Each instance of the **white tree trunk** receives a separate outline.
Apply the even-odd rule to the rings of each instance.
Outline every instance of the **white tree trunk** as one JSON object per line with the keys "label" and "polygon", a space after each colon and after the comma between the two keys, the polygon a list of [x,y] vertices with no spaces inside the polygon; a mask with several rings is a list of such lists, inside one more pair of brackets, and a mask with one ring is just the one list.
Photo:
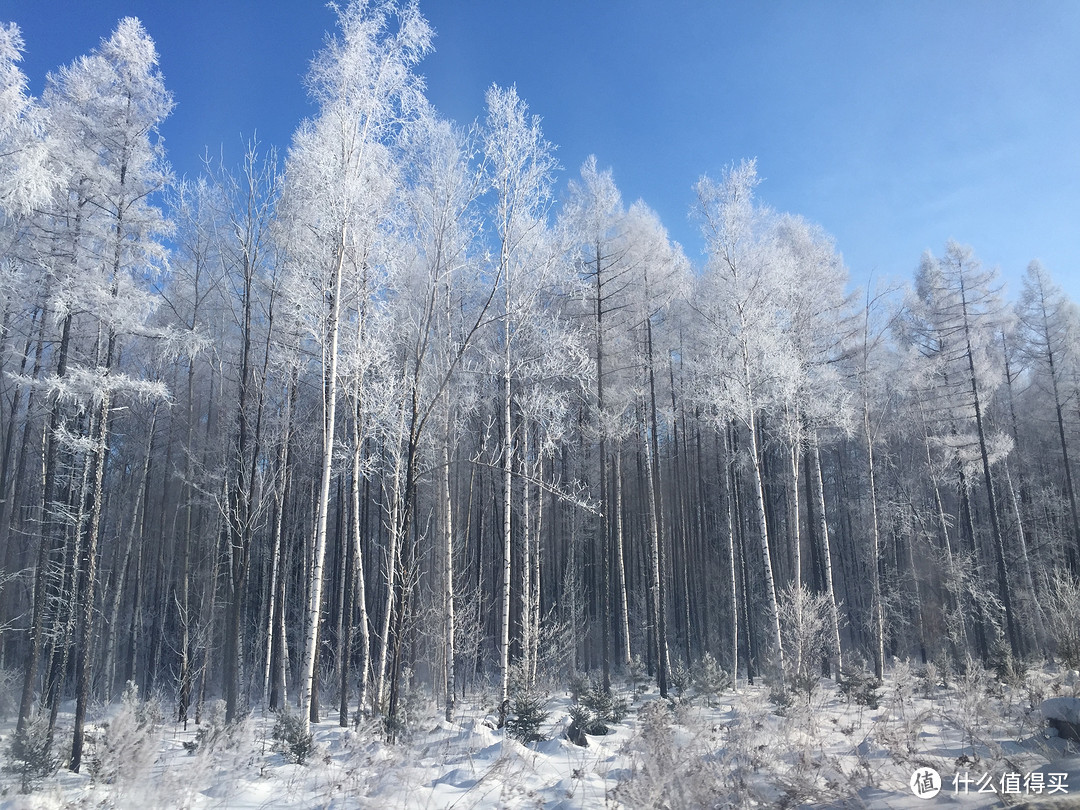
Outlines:
{"label": "white tree trunk", "polygon": [[819,538],[821,545],[822,564],[824,569],[826,594],[828,599],[830,620],[830,640],[834,669],[834,678],[839,681],[842,670],[842,652],[839,627],[839,617],[835,592],[831,558],[831,548],[827,518],[825,510],[825,503],[818,437],[815,431],[811,431],[810,446],[812,468],[809,473],[816,503],[815,508],[817,516]]}
{"label": "white tree trunk", "polygon": [[446,695],[445,718],[448,723],[452,720],[455,705],[456,691],[455,632],[453,546],[453,516],[450,475],[450,453],[449,448],[450,434],[448,409],[444,433],[445,438],[442,451],[443,461],[443,472],[441,477],[444,518],[443,524],[444,540],[443,600],[445,631]]}
{"label": "white tree trunk", "polygon": [[624,666],[629,668],[632,662],[630,638],[624,540],[624,531],[622,511],[622,482],[621,445],[614,454],[615,519],[617,563],[617,570],[619,593],[621,660]]}
{"label": "white tree trunk", "polygon": [[747,425],[749,429],[750,454],[754,476],[754,487],[756,506],[756,513],[767,599],[768,619],[772,636],[772,643],[776,656],[776,670],[783,682],[785,670],[784,654],[780,626],[776,586],[770,553],[770,544],[766,513],[763,475],[757,435],[757,421],[750,381],[750,363],[744,346],[743,355]]}
{"label": "white tree trunk", "polygon": [[324,378],[326,395],[324,425],[324,438],[320,484],[316,507],[317,513],[314,538],[314,554],[310,586],[310,595],[305,623],[305,643],[301,669],[299,707],[305,733],[309,730],[310,718],[318,711],[311,699],[317,674],[319,620],[321,611],[327,527],[335,436],[336,406],[338,390],[338,364],[339,330],[343,270],[346,232],[343,226],[340,232],[332,282],[333,298],[328,326],[328,368],[324,365]]}
{"label": "white tree trunk", "polygon": [[884,674],[884,629],[882,595],[879,572],[879,554],[880,542],[876,479],[872,436],[869,415],[869,405],[864,392],[863,413],[864,436],[866,441],[869,484],[869,496],[871,511],[870,553],[871,563],[871,591],[872,637],[875,676],[880,680]]}
{"label": "white tree trunk", "polygon": [[[509,703],[509,659],[511,591],[511,539],[513,435],[511,423],[511,370],[510,329],[508,321],[505,325],[505,336],[503,366],[503,417],[504,425],[503,448],[503,555],[502,604],[500,643],[500,727],[504,722]],[[510,303],[509,278],[506,282],[506,302],[508,319]]]}
{"label": "white tree trunk", "polygon": [[[361,664],[359,675],[359,690],[358,707],[360,714],[367,711],[370,662],[370,629],[367,608],[366,586],[361,519],[360,481],[362,476],[361,469],[363,440],[359,424],[360,416],[359,412],[360,408],[357,402],[353,423],[353,454],[351,492],[353,510],[353,524],[352,529],[354,547],[356,586],[356,598],[359,610],[359,620]],[[359,399],[359,381],[357,381],[355,394]]]}

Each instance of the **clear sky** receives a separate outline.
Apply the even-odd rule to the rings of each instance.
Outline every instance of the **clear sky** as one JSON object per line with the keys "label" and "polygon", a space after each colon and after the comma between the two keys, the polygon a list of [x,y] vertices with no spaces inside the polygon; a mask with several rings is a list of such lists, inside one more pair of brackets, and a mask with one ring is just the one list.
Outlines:
{"label": "clear sky", "polygon": [[[871,275],[909,278],[925,248],[940,253],[949,237],[972,245],[984,263],[1000,266],[1013,294],[1026,262],[1035,257],[1080,301],[1080,1],[910,0],[903,2],[645,0],[421,0],[421,9],[436,29],[435,52],[422,65],[432,101],[443,114],[463,123],[483,115],[483,95],[490,83],[515,84],[559,150],[564,186],[590,152],[611,169],[627,203],[640,197],[654,208],[694,262],[701,261],[701,240],[689,216],[695,179],[743,158],[757,157],[761,199],[778,209],[801,214],[832,232],[857,284]],[[204,148],[233,162],[252,133],[285,151],[297,122],[314,112],[301,85],[305,69],[335,17],[319,0],[51,0],[0,0],[0,20],[18,22],[28,46],[24,68],[37,95],[47,72],[92,49],[122,15],[138,16],[158,45],[163,73],[178,106],[162,130],[177,174],[196,175]]]}

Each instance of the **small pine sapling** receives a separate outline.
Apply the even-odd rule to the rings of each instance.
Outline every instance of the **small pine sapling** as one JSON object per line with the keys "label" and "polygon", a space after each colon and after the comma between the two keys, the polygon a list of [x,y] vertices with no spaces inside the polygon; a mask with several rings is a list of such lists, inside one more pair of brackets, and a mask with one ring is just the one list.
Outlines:
{"label": "small pine sapling", "polygon": [[226,721],[226,702],[220,699],[212,702],[205,716],[195,720],[199,725],[193,741],[183,741],[183,747],[190,754],[194,754],[198,751],[212,752],[221,748],[228,748],[233,746],[237,740],[237,733],[243,724],[235,722],[231,723]]}
{"label": "small pine sapling", "polygon": [[566,736],[577,745],[587,745],[584,735],[603,735],[608,733],[610,724],[620,723],[629,711],[628,701],[604,690],[601,685],[591,678],[571,686],[576,687],[575,701],[569,709],[571,723]]}
{"label": "small pine sapling", "polygon": [[525,690],[518,693],[513,700],[511,715],[506,724],[507,730],[511,737],[523,743],[539,742],[547,739],[546,735],[541,733],[540,729],[547,721],[550,713],[545,709],[545,698],[535,690]]}
{"label": "small pine sapling", "polygon": [[707,704],[711,707],[716,705],[719,696],[724,692],[731,689],[733,684],[730,674],[721,668],[716,660],[710,653],[706,652],[700,661],[693,674],[693,683],[698,693],[703,696]]}
{"label": "small pine sapling", "polygon": [[880,692],[882,684],[880,680],[864,666],[846,668],[838,683],[841,692],[848,700],[871,709],[878,709],[881,697]]}
{"label": "small pine sapling", "polygon": [[692,682],[692,677],[690,671],[680,663],[675,663],[669,674],[669,685],[681,702],[688,700],[688,692]]}
{"label": "small pine sapling", "polygon": [[276,721],[272,731],[272,736],[275,741],[275,749],[279,751],[288,762],[295,764],[303,765],[314,751],[314,741],[313,736],[306,728],[302,718],[296,714],[286,705],[278,713]]}
{"label": "small pine sapling", "polygon": [[6,747],[6,761],[3,766],[4,770],[18,776],[22,793],[29,793],[36,787],[39,781],[53,774],[59,768],[59,762],[52,754],[52,735],[47,716],[39,715],[30,719],[23,729],[15,732]]}
{"label": "small pine sapling", "polygon": [[632,659],[627,672],[629,683],[633,690],[634,694],[643,694],[648,690],[651,679],[646,666],[640,655],[635,655]]}
{"label": "small pine sapling", "polygon": [[[401,672],[398,699],[395,714],[384,719],[388,738],[392,741],[408,737],[415,729],[417,721],[424,716],[429,707],[428,694],[415,684],[413,670],[409,667],[404,667]],[[508,713],[509,705],[500,706],[500,726],[505,723],[504,708]]]}

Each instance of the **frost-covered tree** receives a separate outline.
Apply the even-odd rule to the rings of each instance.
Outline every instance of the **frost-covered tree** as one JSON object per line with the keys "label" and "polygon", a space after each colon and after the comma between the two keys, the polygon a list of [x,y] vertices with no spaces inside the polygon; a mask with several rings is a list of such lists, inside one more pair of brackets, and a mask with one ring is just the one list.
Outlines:
{"label": "frost-covered tree", "polygon": [[[60,334],[54,374],[47,382],[51,395],[43,511],[47,516],[58,513],[60,498],[56,469],[65,435],[86,440],[91,462],[81,484],[87,494],[84,521],[77,530],[83,546],[77,583],[76,712],[71,769],[80,769],[84,723],[89,691],[97,560],[104,496],[103,485],[113,401],[129,393],[159,397],[160,391],[122,373],[117,366],[124,337],[144,335],[155,303],[147,283],[166,266],[163,238],[169,227],[153,196],[171,180],[157,129],[172,109],[172,98],[165,89],[154,44],[136,19],[126,17],[98,49],[50,77],[42,102],[50,167],[64,184],[39,219],[41,245],[46,246],[39,267],[49,278],[48,307]],[[28,717],[45,624],[46,578],[50,560],[63,550],[62,529],[51,516],[45,525],[35,587],[30,656],[20,715]],[[71,401],[90,418],[78,420],[83,426],[65,424],[61,402]]]}
{"label": "frost-covered tree", "polygon": [[[435,555],[442,585],[439,600],[444,619],[443,648],[446,676],[447,712],[452,712],[456,687],[453,654],[456,633],[454,606],[454,509],[450,496],[451,463],[457,433],[452,428],[468,415],[472,395],[460,372],[488,315],[494,291],[483,286],[474,244],[477,233],[474,206],[483,186],[482,175],[473,162],[472,134],[460,131],[424,106],[406,132],[404,176],[409,189],[404,196],[402,271],[395,276],[387,313],[391,320],[393,354],[401,363],[402,381],[398,396],[402,427],[395,464],[395,481],[402,478],[397,532],[403,540],[416,518],[418,491],[425,468],[438,471],[435,499],[440,517],[441,541]],[[394,620],[389,632],[394,641],[386,713],[392,729],[397,721],[402,693],[404,643],[415,611],[418,558],[416,547],[401,545],[397,576],[399,595],[392,603],[393,592],[389,590],[387,608],[393,607]]]}
{"label": "frost-covered tree", "polygon": [[452,466],[463,427],[469,420],[475,393],[459,371],[488,313],[495,289],[484,290],[479,272],[482,267],[474,254],[479,227],[474,206],[483,186],[482,173],[474,163],[475,136],[438,117],[434,110],[425,109],[411,128],[408,147],[410,158],[409,230],[417,253],[408,291],[403,289],[416,366],[414,380],[424,385],[422,422],[416,426],[418,435],[433,416],[442,422],[436,428],[440,447],[431,463],[437,472],[441,536],[439,550],[445,679],[445,715],[448,722],[453,714],[458,683],[455,652],[457,632],[455,601],[456,510],[452,494]]}
{"label": "frost-covered tree", "polygon": [[1073,542],[1077,546],[1068,553],[1073,560],[1080,561],[1080,516],[1069,454],[1068,432],[1064,415],[1066,400],[1066,376],[1077,364],[1076,341],[1080,332],[1080,315],[1075,304],[1069,300],[1039,261],[1031,261],[1023,278],[1021,295],[1015,308],[1021,329],[1024,355],[1042,372],[1035,377],[1052,400],[1062,461],[1066,493],[1068,499]]}
{"label": "frost-covered tree", "polygon": [[27,92],[27,78],[17,64],[21,61],[24,44],[19,27],[13,23],[0,24],[0,214],[0,218],[24,216],[48,197],[55,187],[57,179],[46,165],[46,152],[41,136],[42,124],[39,107]]}
{"label": "frost-covered tree", "polygon": [[[499,646],[501,685],[500,717],[503,721],[509,704],[511,584],[515,459],[523,454],[522,438],[537,426],[526,418],[530,410],[551,416],[562,410],[549,396],[560,379],[579,376],[585,359],[575,333],[567,327],[555,302],[560,294],[570,292],[569,266],[561,260],[563,252],[550,227],[548,219],[556,161],[553,146],[544,139],[538,118],[531,115],[514,88],[491,87],[486,94],[487,116],[483,133],[483,156],[489,179],[493,238],[491,275],[500,309],[500,329],[492,355],[498,352],[497,371],[501,392],[498,408],[501,433],[498,452],[503,495],[501,619]],[[532,610],[523,610],[523,651],[533,647]],[[528,521],[522,521],[523,567],[532,571]],[[548,403],[535,409],[539,402],[529,403],[531,386],[548,386],[541,398]],[[550,440],[558,433],[558,419],[545,419]],[[522,588],[528,595],[531,577],[523,572]],[[516,398],[522,405],[518,413],[513,410]],[[529,481],[524,481],[527,504]]]}
{"label": "frost-covered tree", "polygon": [[[610,409],[605,395],[610,382],[612,343],[619,339],[619,326],[625,332],[628,287],[632,284],[631,269],[627,263],[626,214],[611,172],[598,170],[595,156],[590,156],[582,166],[580,182],[571,181],[568,200],[562,212],[561,224],[576,243],[575,258],[588,288],[588,307],[592,325],[591,345],[595,367],[595,399],[590,410],[598,447],[598,491],[600,507],[598,536],[602,570],[602,661],[604,690],[610,690],[611,674],[611,574],[610,567],[612,536],[619,519],[613,521],[609,485],[620,486],[609,474],[609,441],[625,407]],[[619,567],[620,664],[629,666],[631,659],[628,625],[622,538],[620,531],[617,539]]]}
{"label": "frost-covered tree", "polygon": [[777,673],[783,678],[784,656],[777,602],[777,584],[771,555],[772,538],[766,516],[764,480],[759,433],[759,415],[774,395],[773,381],[790,379],[795,358],[787,348],[776,314],[781,280],[774,274],[768,245],[762,237],[769,213],[754,200],[754,189],[758,182],[755,162],[749,161],[728,168],[719,183],[704,177],[697,185],[701,220],[709,260],[696,304],[703,321],[698,374],[704,403],[723,423],[732,418],[746,428],[755,507],[755,525],[760,545],[766,616]]}
{"label": "frost-covered tree", "polygon": [[[1020,653],[1019,631],[1014,612],[1005,543],[992,468],[1011,449],[1007,438],[990,428],[987,406],[1001,377],[993,359],[1005,309],[995,270],[984,269],[969,247],[950,241],[940,259],[926,252],[916,274],[916,292],[906,324],[908,338],[921,357],[932,382],[940,435],[954,452],[968,540],[977,559],[979,552],[969,499],[967,479],[970,473],[981,474],[990,522],[990,548],[997,574],[997,593],[1004,615],[1003,633],[1014,657]],[[997,618],[984,616],[992,625]]]}
{"label": "frost-covered tree", "polygon": [[[316,502],[310,598],[306,614],[299,704],[304,718],[317,717],[317,704],[311,699],[317,676],[318,641],[331,483],[336,442],[341,323],[347,311],[345,277],[364,279],[371,273],[372,251],[394,195],[393,149],[403,122],[411,117],[421,101],[421,83],[413,68],[430,48],[431,30],[414,5],[357,0],[337,9],[339,34],[330,38],[312,65],[307,84],[320,113],[297,130],[287,158],[284,206],[291,230],[290,253],[296,268],[295,292],[309,313],[312,336],[320,344],[323,356],[321,367],[324,394],[320,482]],[[361,285],[360,295],[368,294],[368,285]]]}
{"label": "frost-covered tree", "polygon": [[[626,299],[628,322],[633,337],[625,346],[626,362],[619,365],[635,377],[637,382],[621,389],[613,387],[608,401],[613,405],[620,400],[615,393],[621,393],[624,411],[634,410],[634,430],[638,435],[644,455],[645,521],[648,544],[648,587],[653,629],[651,636],[659,690],[666,696],[671,671],[669,638],[667,545],[671,532],[665,521],[665,492],[660,440],[662,425],[659,416],[657,379],[663,380],[663,364],[660,359],[674,348],[673,310],[688,289],[689,267],[680,245],[671,241],[658,216],[640,200],[627,211],[626,261],[631,273]],[[631,405],[631,391],[636,396]]]}
{"label": "frost-covered tree", "polygon": [[837,589],[834,581],[830,535],[822,477],[820,452],[821,436],[831,428],[847,429],[851,420],[850,395],[836,365],[847,353],[852,331],[850,297],[846,294],[847,272],[830,236],[800,217],[786,215],[779,218],[769,233],[775,275],[780,281],[777,303],[783,319],[781,326],[784,343],[794,362],[785,368],[788,376],[775,378],[773,384],[783,433],[791,454],[791,475],[789,530],[793,537],[793,580],[797,590],[802,580],[799,524],[798,469],[805,450],[810,498],[806,506],[816,569],[820,572],[814,585],[825,595],[831,620],[829,652],[834,664],[834,676],[839,678],[842,661]]}

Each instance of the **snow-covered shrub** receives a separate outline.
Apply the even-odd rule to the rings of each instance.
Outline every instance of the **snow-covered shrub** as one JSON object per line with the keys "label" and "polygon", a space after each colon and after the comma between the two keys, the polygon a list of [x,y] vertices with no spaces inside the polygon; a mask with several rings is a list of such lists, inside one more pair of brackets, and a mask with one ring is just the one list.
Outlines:
{"label": "snow-covered shrub", "polygon": [[5,771],[16,775],[20,782],[20,789],[25,793],[31,792],[40,780],[49,776],[57,770],[60,764],[52,752],[52,737],[47,716],[39,714],[29,720],[23,730],[14,732],[6,748],[6,761],[3,766]]}
{"label": "snow-covered shrub", "polygon": [[873,720],[871,736],[887,751],[893,763],[906,767],[913,767],[926,763],[919,745],[926,725],[932,717],[932,711],[921,707],[915,698],[916,684],[908,661],[901,661],[896,663],[891,674],[890,683],[891,689],[886,710]]}
{"label": "snow-covered shrub", "polygon": [[538,680],[552,689],[555,684],[565,683],[566,675],[569,671],[575,647],[582,632],[582,628],[576,628],[570,618],[560,619],[554,605],[538,628],[537,658],[536,667]]}
{"label": "snow-covered shrub", "polygon": [[281,752],[284,757],[288,762],[296,764],[304,764],[315,748],[313,735],[304,728],[303,718],[292,712],[291,708],[286,704],[278,713],[271,735],[275,741],[275,749]]}
{"label": "snow-covered shrub", "polygon": [[638,806],[663,806],[656,803],[663,795],[667,780],[675,767],[678,754],[673,726],[674,719],[672,707],[666,701],[653,700],[644,704],[638,711],[638,731],[627,746],[630,751],[637,754],[634,764],[634,779],[629,783],[621,784],[616,792],[623,804]]}
{"label": "snow-covered shrub", "polygon": [[149,727],[156,730],[164,725],[166,717],[166,706],[165,702],[160,694],[152,694],[144,699],[139,699],[137,686],[132,682],[128,682],[125,688],[124,697],[130,695],[136,722],[140,727]]}
{"label": "snow-covered shrub", "polygon": [[831,628],[830,603],[827,595],[813,593],[803,585],[796,587],[793,582],[779,593],[778,607],[782,641],[784,646],[785,682],[793,689],[804,694],[808,702],[819,681],[822,670],[822,662],[828,653],[827,639]]}
{"label": "snow-covered shrub", "polygon": [[1028,675],[1028,667],[1026,662],[1013,656],[1008,649],[1003,649],[1000,655],[996,656],[994,662],[994,669],[995,675],[1000,684],[1018,689],[1024,689],[1027,683]]}
{"label": "snow-covered shrub", "polygon": [[612,795],[622,807],[686,808],[739,806],[729,774],[723,772],[720,761],[711,753],[717,748],[717,741],[710,732],[687,716],[684,733],[676,734],[675,712],[668,702],[654,700],[644,704],[638,711],[638,730],[628,743],[625,750],[633,760],[629,775],[620,780]]}
{"label": "snow-covered shrub", "polygon": [[957,676],[952,696],[956,700],[946,707],[945,718],[962,733],[961,743],[970,745],[973,757],[977,755],[977,746],[984,741],[987,720],[993,710],[988,688],[991,678],[988,672],[977,663],[968,659],[962,673]]}
{"label": "snow-covered shrub", "polygon": [[94,739],[88,770],[97,783],[130,785],[147,776],[158,756],[158,727],[155,720],[161,716],[160,707],[147,708],[146,703],[139,698],[137,685],[129,681],[122,696],[120,707],[109,720],[100,724],[101,731]]}
{"label": "snow-covered shrub", "polygon": [[569,690],[573,701],[578,702],[582,696],[590,691],[594,688],[594,680],[586,673],[576,673],[570,678],[569,685]]}
{"label": "snow-covered shrub", "polygon": [[21,675],[17,670],[9,669],[0,669],[0,719],[13,718],[18,710],[19,704],[21,684]]}
{"label": "snow-covered shrub", "polygon": [[1046,627],[1048,633],[1055,643],[1056,653],[1070,670],[1080,668],[1080,583],[1067,573],[1059,572],[1055,576],[1048,593],[1045,607]]}
{"label": "snow-covered shrub", "polygon": [[894,665],[891,678],[892,694],[892,702],[900,712],[904,712],[908,707],[913,705],[915,694],[915,676],[912,670],[910,662],[906,660],[899,660]]}
{"label": "snow-covered shrub", "polygon": [[789,711],[794,704],[794,695],[792,691],[786,688],[784,682],[776,681],[770,684],[770,689],[768,697],[770,702],[774,705],[776,714],[783,716]]}
{"label": "snow-covered shrub", "polygon": [[692,677],[694,685],[699,694],[703,696],[706,702],[710,707],[714,706],[722,693],[731,689],[733,684],[730,674],[723,670],[715,659],[710,653],[706,652],[695,668]]}
{"label": "snow-covered shrub", "polygon": [[211,703],[205,717],[200,718],[194,741],[183,743],[185,750],[192,754],[199,752],[212,752],[220,748],[232,747],[235,743],[238,731],[242,724],[226,722],[226,702],[220,699]]}

